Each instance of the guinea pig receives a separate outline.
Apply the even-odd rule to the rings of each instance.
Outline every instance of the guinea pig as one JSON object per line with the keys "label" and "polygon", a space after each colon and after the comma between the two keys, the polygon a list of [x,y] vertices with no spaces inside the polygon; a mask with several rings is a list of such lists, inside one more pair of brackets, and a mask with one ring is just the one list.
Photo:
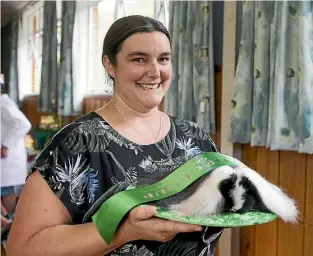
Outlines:
{"label": "guinea pig", "polygon": [[155,205],[165,207],[178,215],[195,216],[201,217],[223,213],[231,212],[238,213],[244,213],[250,211],[258,211],[275,213],[279,217],[285,222],[296,223],[299,215],[295,201],[286,195],[282,190],[265,179],[255,171],[247,167],[238,167],[222,166],[214,170],[197,181],[183,192],[162,200],[154,202]]}

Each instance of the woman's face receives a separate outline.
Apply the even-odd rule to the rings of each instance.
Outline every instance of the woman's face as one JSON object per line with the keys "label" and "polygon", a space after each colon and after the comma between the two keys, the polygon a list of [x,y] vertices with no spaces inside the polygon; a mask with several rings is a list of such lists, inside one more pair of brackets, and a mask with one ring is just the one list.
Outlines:
{"label": "woman's face", "polygon": [[120,50],[116,57],[116,64],[112,66],[112,70],[115,81],[115,89],[119,96],[129,105],[135,109],[145,111],[158,106],[161,102],[170,85],[172,72],[171,53],[170,43],[166,35],[160,32],[151,32],[149,33],[137,33],[130,36],[124,41]]}

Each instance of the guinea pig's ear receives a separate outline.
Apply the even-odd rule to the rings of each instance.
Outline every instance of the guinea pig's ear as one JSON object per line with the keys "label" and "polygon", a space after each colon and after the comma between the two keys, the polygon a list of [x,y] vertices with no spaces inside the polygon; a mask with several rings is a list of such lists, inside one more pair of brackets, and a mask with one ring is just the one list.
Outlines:
{"label": "guinea pig's ear", "polygon": [[236,174],[231,174],[229,177],[221,181],[219,185],[219,189],[223,197],[224,201],[224,203],[223,212],[227,212],[232,211],[232,210],[236,205],[236,200],[234,199],[238,199],[239,202],[243,199],[245,191],[240,191],[236,189],[236,185],[238,178]]}
{"label": "guinea pig's ear", "polygon": [[236,183],[234,188],[231,192],[231,195],[233,199],[234,203],[234,205],[231,211],[241,213],[243,213],[251,211],[256,211],[269,212],[269,211],[265,205],[255,185],[245,176],[240,175]]}
{"label": "guinea pig's ear", "polygon": [[259,196],[261,201],[263,202],[265,206],[270,212],[275,213],[279,217],[286,222],[296,223],[298,221],[298,217],[299,213],[295,201],[286,195],[283,191],[273,184],[269,182],[255,171],[249,168],[245,167],[236,167],[235,172],[240,176],[246,177],[253,185]]}

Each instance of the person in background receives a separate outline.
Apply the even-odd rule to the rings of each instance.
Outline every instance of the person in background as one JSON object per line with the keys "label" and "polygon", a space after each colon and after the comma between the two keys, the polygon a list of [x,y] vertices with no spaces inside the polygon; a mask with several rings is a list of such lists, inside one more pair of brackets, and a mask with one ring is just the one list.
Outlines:
{"label": "person in background", "polygon": [[7,93],[8,89],[1,76],[1,93],[0,97],[1,113],[1,188],[1,222],[6,225],[9,217],[10,218],[14,212],[16,206],[17,198],[15,187],[24,185],[27,173],[27,158],[24,140],[25,135],[30,131],[31,125],[29,121],[18,107],[16,103],[11,99],[9,97]]}
{"label": "person in background", "polygon": [[156,218],[154,206],[136,207],[130,211],[115,233],[112,241],[109,245],[103,240],[91,218],[108,196],[130,187],[155,181],[165,177],[182,164],[203,152],[217,152],[216,148],[207,131],[200,128],[197,124],[171,116],[159,110],[159,106],[170,85],[172,74],[171,47],[170,35],[163,24],[151,18],[138,15],[124,17],[115,21],[106,34],[103,45],[102,63],[113,82],[114,92],[111,101],[103,107],[80,118],[66,126],[57,133],[38,157],[31,170],[21,194],[8,240],[7,251],[9,256],[62,256],[66,255],[85,256],[116,255],[133,256],[171,256],[186,255],[190,256],[213,255],[216,244],[223,230],[222,228],[209,228]]}

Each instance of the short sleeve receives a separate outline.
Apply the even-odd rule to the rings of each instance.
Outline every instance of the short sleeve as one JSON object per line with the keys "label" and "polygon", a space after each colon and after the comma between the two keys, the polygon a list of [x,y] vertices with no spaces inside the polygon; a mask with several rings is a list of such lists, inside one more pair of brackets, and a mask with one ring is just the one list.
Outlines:
{"label": "short sleeve", "polygon": [[81,154],[79,153],[74,155],[70,153],[69,149],[63,144],[63,138],[62,134],[57,134],[37,158],[34,164],[30,168],[28,176],[32,174],[34,171],[38,170],[56,196],[57,196],[67,209],[71,217],[74,224],[80,224],[86,211],[88,198],[90,201],[90,194],[87,193],[87,189],[90,181],[90,176],[93,171],[88,161],[88,158],[85,153]]}
{"label": "short sleeve", "polygon": [[183,120],[179,118],[175,117],[171,117],[174,121],[174,122],[177,126],[183,133],[186,136],[193,139],[197,144],[202,152],[218,152],[217,148],[209,133],[206,129],[202,128],[196,123],[189,121]]}
{"label": "short sleeve", "polygon": [[212,139],[209,133],[206,129],[200,128],[198,135],[197,140],[198,138],[198,143],[202,152],[218,152],[215,142]]}

